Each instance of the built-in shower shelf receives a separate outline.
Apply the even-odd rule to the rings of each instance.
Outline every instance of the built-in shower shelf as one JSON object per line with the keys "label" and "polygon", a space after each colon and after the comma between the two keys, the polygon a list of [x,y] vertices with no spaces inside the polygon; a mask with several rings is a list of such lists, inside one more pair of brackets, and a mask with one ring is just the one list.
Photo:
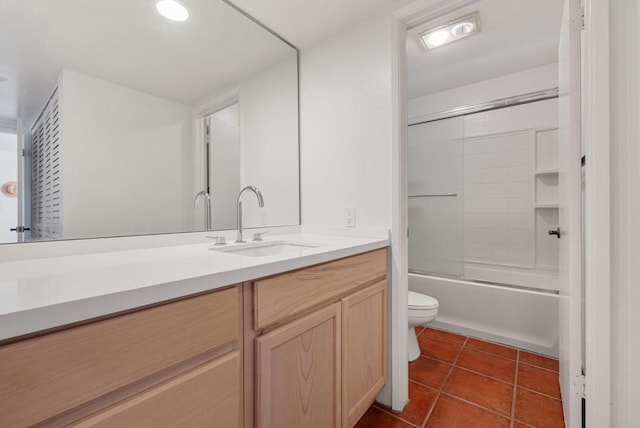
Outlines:
{"label": "built-in shower shelf", "polygon": [[559,208],[559,204],[555,203],[537,203],[539,204],[535,204],[535,208],[538,209],[548,209]]}
{"label": "built-in shower shelf", "polygon": [[539,169],[541,170],[537,170],[535,173],[536,176],[543,175],[547,175],[556,174],[560,173],[558,169]]}

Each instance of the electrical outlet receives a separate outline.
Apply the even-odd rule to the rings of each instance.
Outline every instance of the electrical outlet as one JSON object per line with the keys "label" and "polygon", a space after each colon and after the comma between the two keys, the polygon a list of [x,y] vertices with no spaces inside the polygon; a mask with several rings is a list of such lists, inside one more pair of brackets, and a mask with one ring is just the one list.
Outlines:
{"label": "electrical outlet", "polygon": [[355,227],[356,225],[356,218],[355,207],[351,207],[347,208],[345,224],[346,227]]}

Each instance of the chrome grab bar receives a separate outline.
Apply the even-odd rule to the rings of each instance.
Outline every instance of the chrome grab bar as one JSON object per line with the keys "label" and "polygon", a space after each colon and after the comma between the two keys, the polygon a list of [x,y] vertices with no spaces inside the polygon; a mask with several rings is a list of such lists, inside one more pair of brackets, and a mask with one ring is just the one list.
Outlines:
{"label": "chrome grab bar", "polygon": [[444,194],[425,194],[415,195],[411,195],[407,196],[410,198],[419,197],[456,197],[458,196],[457,193],[448,193]]}

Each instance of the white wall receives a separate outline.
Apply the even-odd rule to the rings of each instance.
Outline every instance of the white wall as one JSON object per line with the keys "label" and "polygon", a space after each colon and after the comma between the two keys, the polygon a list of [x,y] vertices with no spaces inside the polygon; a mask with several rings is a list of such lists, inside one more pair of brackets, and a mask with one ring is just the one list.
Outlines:
{"label": "white wall", "polygon": [[191,202],[190,149],[192,128],[191,109],[187,106],[65,69],[61,76],[61,105],[63,117],[63,234],[65,239],[139,234],[176,232],[190,230]]}
{"label": "white wall", "polygon": [[531,69],[460,87],[415,98],[409,99],[409,119],[410,123],[417,118],[424,116],[449,110],[453,108],[478,104],[498,99],[531,92],[549,89],[558,86],[558,67],[557,62]]}
{"label": "white wall", "polygon": [[241,186],[254,185],[258,187],[264,198],[264,208],[260,209],[254,195],[247,195],[243,198],[244,220],[244,227],[255,227],[263,225],[276,226],[299,224],[298,114],[297,58],[294,54],[274,66],[255,75],[241,83],[240,102],[241,169],[240,174]]}
{"label": "white wall", "polygon": [[[300,68],[301,192],[302,226],[344,227],[347,207],[356,207],[356,230],[367,234],[367,229],[392,229],[392,209],[393,99],[392,72],[394,68],[392,48],[397,42],[390,17],[384,14],[371,18],[350,29],[301,52]],[[406,327],[406,279],[397,279],[401,250],[395,246],[391,251],[390,272],[393,276],[389,291],[389,339],[388,382],[377,399],[400,410],[407,401],[408,381],[405,334]],[[392,236],[394,242],[401,242],[402,238]]]}
{"label": "white wall", "polygon": [[301,159],[302,225],[344,226],[347,207],[356,207],[356,227],[361,228],[391,228],[391,143],[392,139],[391,46],[391,28],[389,16],[382,15],[368,20],[351,29],[310,48],[301,50],[300,88],[301,100]]}
{"label": "white wall", "polygon": [[640,174],[638,166],[640,162],[640,36],[637,25],[640,20],[640,7],[637,0],[610,0],[610,5],[611,89],[611,240],[611,313],[612,317],[611,392],[611,426],[615,428],[636,427],[640,420],[640,407],[637,403],[640,396],[640,309]]}
{"label": "white wall", "polygon": [[[17,182],[17,138],[15,134],[9,134],[0,132],[0,186],[7,182],[12,181]],[[18,222],[17,215],[18,203],[18,198],[9,198],[0,192],[0,243],[16,242],[17,238],[16,232],[12,232],[8,229],[17,227]]]}

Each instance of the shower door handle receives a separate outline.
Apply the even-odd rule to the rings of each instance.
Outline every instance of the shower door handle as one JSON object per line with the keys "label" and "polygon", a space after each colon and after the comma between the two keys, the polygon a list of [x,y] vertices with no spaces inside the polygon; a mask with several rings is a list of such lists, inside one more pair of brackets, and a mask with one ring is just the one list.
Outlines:
{"label": "shower door handle", "polygon": [[555,235],[559,240],[561,237],[561,235],[560,228],[556,228],[555,230],[549,230],[548,233],[550,235]]}

